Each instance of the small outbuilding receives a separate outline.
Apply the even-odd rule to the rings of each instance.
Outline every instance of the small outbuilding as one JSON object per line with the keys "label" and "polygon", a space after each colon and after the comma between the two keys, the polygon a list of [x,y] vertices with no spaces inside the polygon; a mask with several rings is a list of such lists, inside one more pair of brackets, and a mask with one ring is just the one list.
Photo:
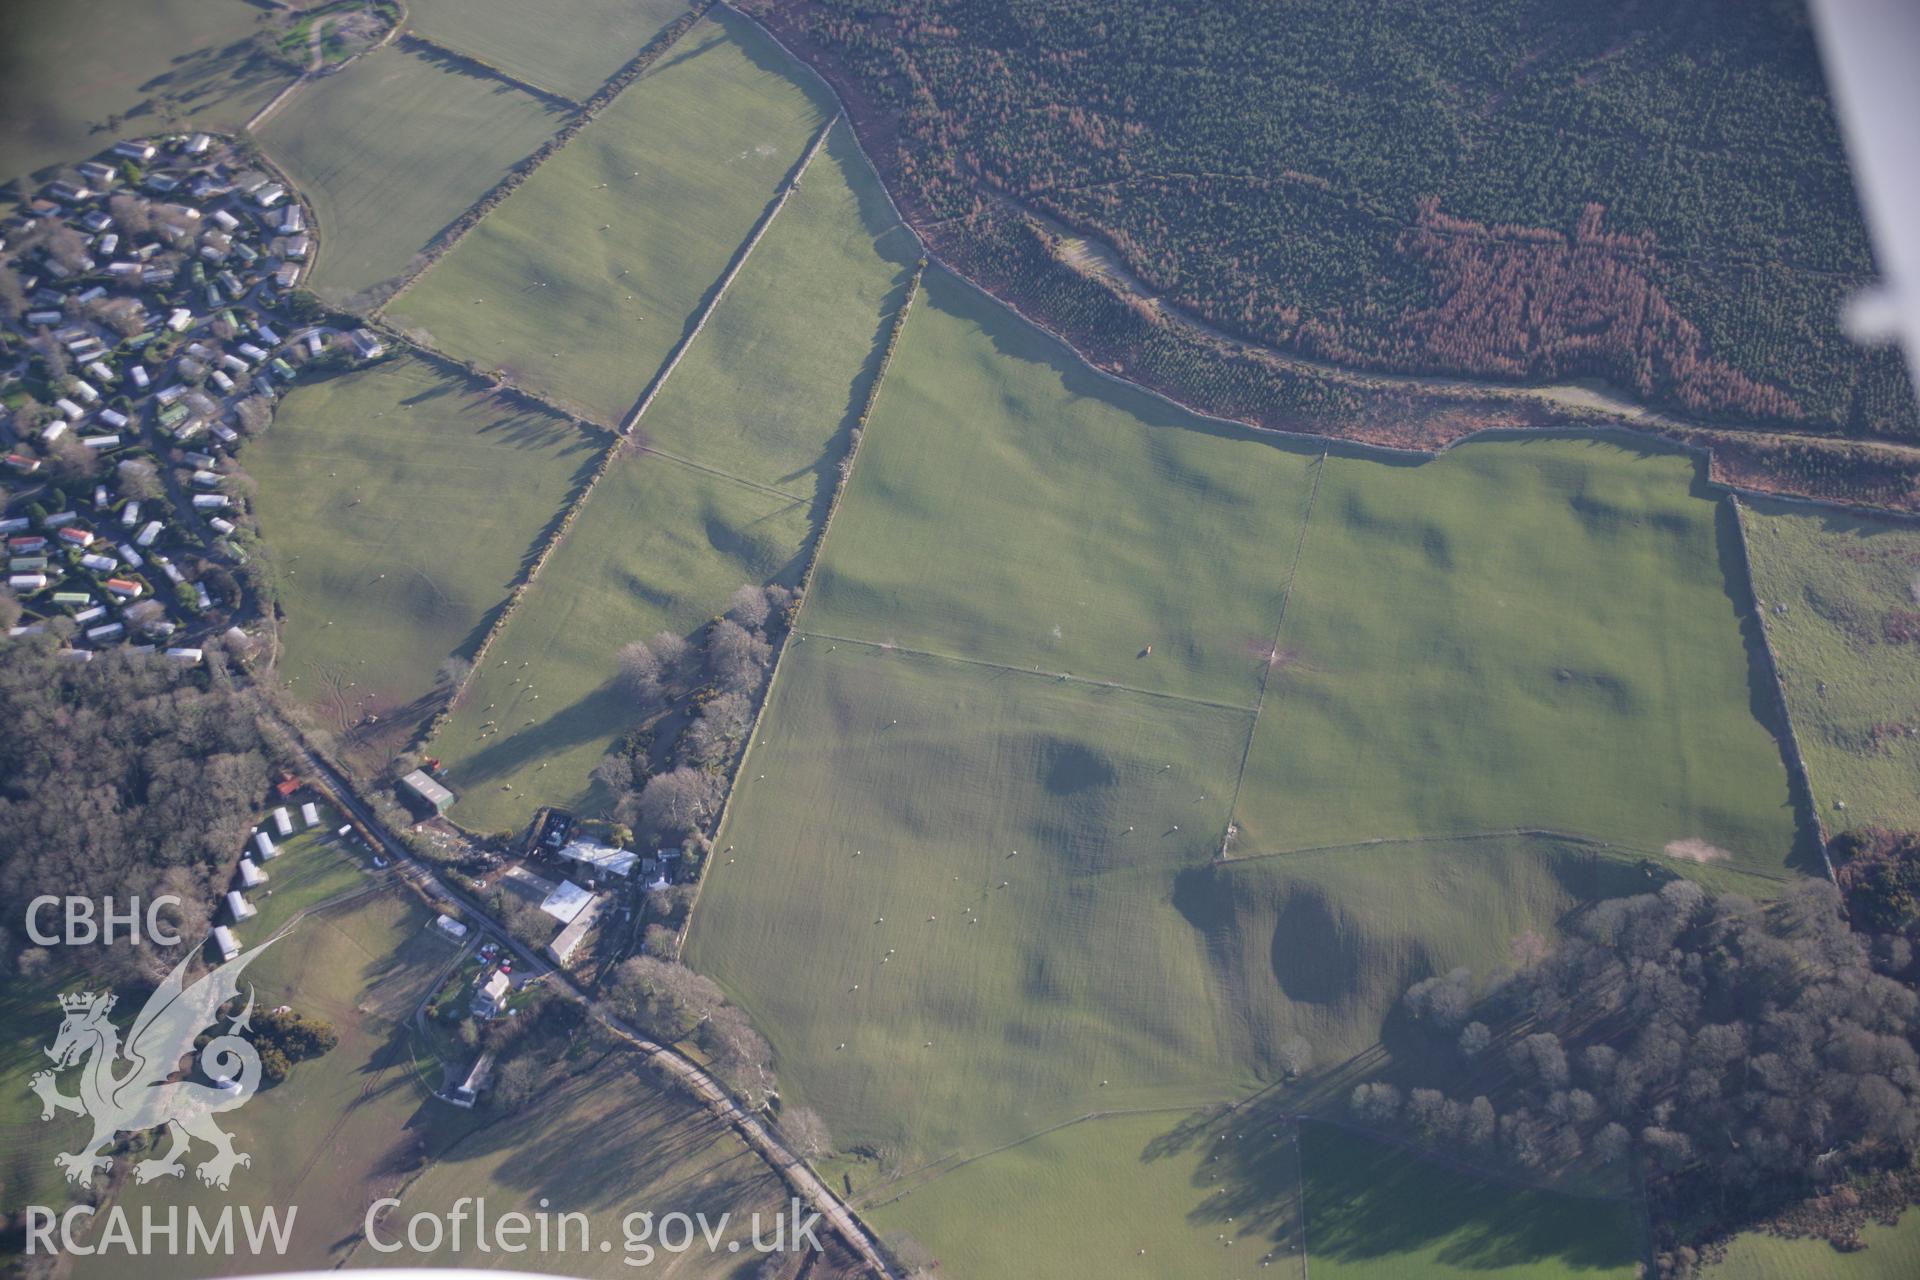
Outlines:
{"label": "small outbuilding", "polygon": [[401,779],[402,788],[435,813],[443,813],[451,806],[455,797],[451,791],[436,781],[422,769],[416,769]]}

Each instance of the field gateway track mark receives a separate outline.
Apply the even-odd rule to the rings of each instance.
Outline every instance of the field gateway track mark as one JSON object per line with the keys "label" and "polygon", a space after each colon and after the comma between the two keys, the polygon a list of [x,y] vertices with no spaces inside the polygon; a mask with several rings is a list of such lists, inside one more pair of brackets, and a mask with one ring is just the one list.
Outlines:
{"label": "field gateway track mark", "polygon": [[1230,845],[1237,831],[1236,818],[1241,790],[1252,753],[1260,715],[1275,666],[1278,662],[1286,614],[1302,557],[1313,510],[1328,457],[1328,450],[1323,449],[1315,467],[1292,560],[1278,611],[1272,644],[1262,664],[1258,691],[1246,744],[1227,811],[1228,829],[1223,835],[1220,857],[1226,859]]}

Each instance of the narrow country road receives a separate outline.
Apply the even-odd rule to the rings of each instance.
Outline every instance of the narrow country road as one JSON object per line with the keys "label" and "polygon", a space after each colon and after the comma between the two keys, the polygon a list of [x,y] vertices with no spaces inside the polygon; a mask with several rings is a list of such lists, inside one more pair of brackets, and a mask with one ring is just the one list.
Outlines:
{"label": "narrow country road", "polygon": [[881,1278],[897,1280],[896,1274],[879,1252],[876,1237],[827,1185],[760,1116],[741,1107],[714,1077],[675,1049],[655,1042],[604,1008],[565,971],[513,938],[477,903],[449,885],[399,841],[338,770],[314,752],[287,725],[298,756],[341,808],[376,839],[399,873],[434,896],[459,905],[477,930],[511,950],[530,977],[544,977],[560,994],[584,1004],[593,1017],[685,1087],[779,1173]]}

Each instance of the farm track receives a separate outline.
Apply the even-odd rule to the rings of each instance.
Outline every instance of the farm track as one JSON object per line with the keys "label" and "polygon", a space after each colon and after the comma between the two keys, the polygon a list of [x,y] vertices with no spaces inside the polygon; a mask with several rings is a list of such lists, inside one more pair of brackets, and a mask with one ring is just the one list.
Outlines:
{"label": "farm track", "polygon": [[1139,695],[1253,716],[1256,712],[1255,707],[1207,699],[1108,680],[1074,676],[1069,672],[1048,671],[1037,666],[1030,668],[897,644],[891,642],[870,640],[824,632],[804,631],[795,629],[794,639],[813,638],[836,644],[843,643],[884,651],[1032,677],[1037,676],[1056,682],[1123,691]]}
{"label": "farm track", "polygon": [[654,456],[771,496],[785,499],[793,503],[810,503],[812,499],[800,494],[761,483],[662,449],[630,440],[626,447],[638,453]]}
{"label": "farm track", "polygon": [[[289,98],[312,79],[331,71],[323,62],[324,27],[333,20],[332,16],[325,16],[316,20],[309,32],[308,46],[309,64],[278,94],[255,113],[242,127],[242,132],[250,135],[281,108]],[[393,42],[401,33],[406,24],[406,17],[403,10],[402,18],[376,42],[339,63],[333,69],[342,68],[365,54],[373,52]]]}

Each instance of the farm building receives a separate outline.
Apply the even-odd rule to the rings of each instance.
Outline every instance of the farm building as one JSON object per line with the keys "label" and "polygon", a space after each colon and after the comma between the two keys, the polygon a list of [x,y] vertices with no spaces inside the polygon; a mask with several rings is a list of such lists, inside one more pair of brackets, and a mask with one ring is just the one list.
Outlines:
{"label": "farm building", "polygon": [[305,827],[312,828],[319,825],[320,820],[316,804],[310,801],[302,804],[301,809],[301,815]]}
{"label": "farm building", "polygon": [[401,780],[401,786],[435,813],[444,813],[454,801],[453,793],[433,779],[423,769],[416,769]]}
{"label": "farm building", "polygon": [[436,917],[434,924],[436,928],[447,937],[456,941],[464,940],[468,932],[468,926],[443,913]]}
{"label": "farm building", "polygon": [[262,861],[269,860],[278,856],[278,852],[269,834],[263,830],[255,833],[253,840],[257,853]]}
{"label": "farm building", "polygon": [[630,875],[638,859],[637,855],[630,851],[584,839],[571,842],[558,851],[562,859],[580,864],[590,874],[605,874],[624,878]]}
{"label": "farm building", "polygon": [[265,883],[269,877],[252,859],[243,857],[238,864],[238,874],[243,888],[250,889]]}
{"label": "farm building", "polygon": [[238,890],[230,890],[226,897],[226,903],[234,924],[250,918],[258,911]]}
{"label": "farm building", "polygon": [[511,980],[506,973],[496,970],[476,990],[470,1006],[473,1016],[480,1019],[487,1019],[497,1016],[504,1008],[511,991]]}
{"label": "farm building", "polygon": [[221,925],[213,927],[212,934],[213,943],[220,953],[223,961],[232,960],[241,950],[240,944],[228,926]]}
{"label": "farm building", "polygon": [[547,946],[548,955],[558,964],[565,966],[595,923],[605,901],[605,897],[592,899]]}
{"label": "farm building", "polygon": [[282,839],[292,835],[294,830],[288,809],[283,806],[275,808],[272,812],[272,819],[277,833]]}
{"label": "farm building", "polygon": [[540,905],[541,910],[566,924],[571,924],[592,900],[592,895],[585,889],[569,881],[564,881],[554,888]]}

